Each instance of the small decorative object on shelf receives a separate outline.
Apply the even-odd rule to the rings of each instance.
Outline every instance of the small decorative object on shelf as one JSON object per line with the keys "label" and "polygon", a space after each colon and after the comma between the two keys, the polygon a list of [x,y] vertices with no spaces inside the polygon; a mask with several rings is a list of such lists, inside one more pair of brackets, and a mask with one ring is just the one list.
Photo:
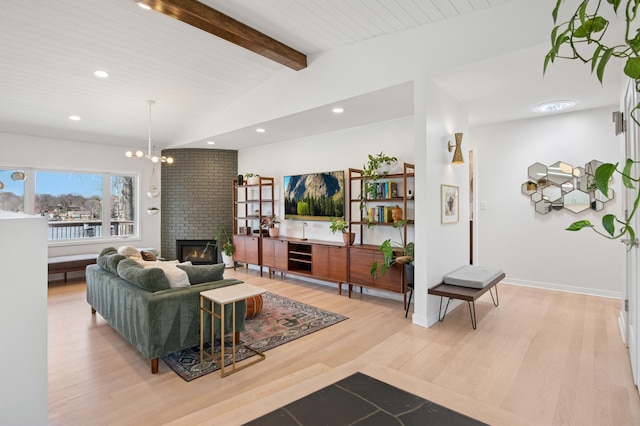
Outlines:
{"label": "small decorative object on shelf", "polygon": [[300,225],[300,226],[302,229],[302,236],[301,240],[306,241],[304,240],[308,240],[307,239],[305,235],[305,229],[308,224],[306,222],[302,222]]}
{"label": "small decorative object on shelf", "polygon": [[151,207],[147,208],[147,213],[150,215],[155,215],[159,213],[159,208],[155,207]]}
{"label": "small decorative object on shelf", "polygon": [[400,220],[401,220],[403,216],[403,212],[402,207],[401,209],[399,205],[394,205],[396,206],[392,208],[392,218],[394,223],[396,223]]}
{"label": "small decorative object on shelf", "polygon": [[244,176],[241,174],[239,174],[237,178],[237,184],[239,185],[243,185],[244,181]]}
{"label": "small decorative object on shelf", "polygon": [[246,173],[244,176],[245,180],[245,184],[250,185],[256,185],[260,183],[260,175],[252,173]]}

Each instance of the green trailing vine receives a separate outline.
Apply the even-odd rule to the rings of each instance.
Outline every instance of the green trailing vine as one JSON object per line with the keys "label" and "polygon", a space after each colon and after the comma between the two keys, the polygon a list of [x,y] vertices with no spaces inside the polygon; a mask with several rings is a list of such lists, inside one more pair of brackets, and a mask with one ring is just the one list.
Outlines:
{"label": "green trailing vine", "polygon": [[[552,12],[554,27],[551,33],[551,48],[544,59],[544,72],[546,73],[548,66],[557,59],[579,60],[591,66],[591,72],[596,74],[597,79],[602,83],[606,68],[612,59],[625,60],[624,74],[634,81],[635,91],[640,92],[640,31],[636,21],[640,0],[627,0],[625,4],[625,32],[623,41],[612,46],[604,44],[605,35],[611,24],[601,13],[602,8],[610,6],[617,15],[623,0],[606,0],[603,6],[603,0],[582,0],[567,21],[558,24],[558,13],[565,0],[557,0],[556,5]],[[638,191],[632,209],[624,221],[611,213],[602,217],[602,225],[604,232],[600,231],[588,220],[577,221],[570,225],[566,230],[577,231],[589,227],[598,234],[610,239],[618,239],[628,234],[631,243],[630,248],[634,246],[636,232],[630,224],[640,205],[640,191]],[[619,164],[605,163],[598,167],[595,173],[595,182],[597,189],[607,196],[609,195],[609,183],[614,173],[620,174],[625,188],[636,189],[634,184],[640,182],[640,177],[632,176],[634,165],[640,162],[628,158],[622,170],[618,169]],[[640,109],[640,102],[629,112],[633,121],[640,126],[637,114]]]}

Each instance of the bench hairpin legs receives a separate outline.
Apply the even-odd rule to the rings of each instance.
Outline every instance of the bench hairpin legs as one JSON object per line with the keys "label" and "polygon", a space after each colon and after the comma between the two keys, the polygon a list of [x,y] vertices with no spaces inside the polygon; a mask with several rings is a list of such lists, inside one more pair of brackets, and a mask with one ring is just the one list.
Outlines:
{"label": "bench hairpin legs", "polygon": [[442,305],[443,296],[441,296],[440,302],[439,313],[438,318],[439,316],[439,322],[442,322],[444,319],[446,315],[451,298],[448,298],[448,301],[445,308],[444,314],[441,315]]}
{"label": "bench hairpin legs", "polygon": [[472,326],[475,331],[477,325],[477,321],[475,309],[475,302],[473,301],[467,301],[468,305],[471,319]]}
{"label": "bench hairpin legs", "polygon": [[495,289],[496,295],[494,300],[494,298],[493,293],[491,289],[489,291],[491,295],[494,306],[499,306],[498,288],[496,284]]}

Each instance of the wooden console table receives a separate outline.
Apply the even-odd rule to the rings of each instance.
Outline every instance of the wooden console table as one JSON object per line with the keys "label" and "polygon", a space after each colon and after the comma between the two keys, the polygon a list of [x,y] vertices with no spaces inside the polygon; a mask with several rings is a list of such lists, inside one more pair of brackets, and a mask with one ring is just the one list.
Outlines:
{"label": "wooden console table", "polygon": [[[440,296],[440,303],[438,319],[441,323],[446,315],[449,303],[452,299],[465,300],[468,304],[472,326],[475,331],[477,324],[475,308],[475,301],[485,293],[489,291],[491,295],[494,306],[498,306],[499,304],[497,285],[506,275],[502,273],[483,288],[475,288],[452,285],[441,283],[429,289],[428,294]],[[443,315],[442,312],[442,297],[449,297]],[[495,286],[495,299],[491,289]]]}

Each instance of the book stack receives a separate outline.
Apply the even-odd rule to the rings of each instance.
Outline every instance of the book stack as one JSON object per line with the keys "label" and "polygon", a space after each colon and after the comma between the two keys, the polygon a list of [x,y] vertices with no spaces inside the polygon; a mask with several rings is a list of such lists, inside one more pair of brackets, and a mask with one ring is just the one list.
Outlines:
{"label": "book stack", "polygon": [[368,221],[378,223],[389,223],[393,222],[392,213],[392,206],[387,206],[379,205],[374,207],[370,207],[368,213]]}

